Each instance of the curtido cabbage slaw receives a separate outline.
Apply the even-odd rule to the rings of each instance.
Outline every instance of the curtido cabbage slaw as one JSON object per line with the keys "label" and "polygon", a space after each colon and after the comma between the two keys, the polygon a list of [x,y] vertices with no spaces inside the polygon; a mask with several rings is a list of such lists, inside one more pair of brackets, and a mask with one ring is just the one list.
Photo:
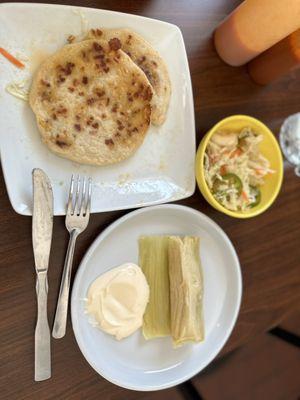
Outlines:
{"label": "curtido cabbage slaw", "polygon": [[260,188],[264,183],[264,178],[267,174],[276,172],[270,168],[270,162],[260,153],[259,144],[263,139],[262,135],[254,133],[251,128],[244,128],[238,133],[229,131],[219,132],[214,134],[208,144],[204,156],[204,170],[205,178],[209,188],[216,200],[226,208],[233,211],[245,211],[258,205],[261,200],[261,193]]}

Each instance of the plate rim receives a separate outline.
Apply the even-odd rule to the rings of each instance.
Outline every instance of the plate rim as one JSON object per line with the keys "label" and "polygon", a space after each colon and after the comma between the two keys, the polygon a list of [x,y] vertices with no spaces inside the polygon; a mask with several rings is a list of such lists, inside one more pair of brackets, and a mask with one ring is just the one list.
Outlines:
{"label": "plate rim", "polygon": [[[169,388],[182,383],[196,375],[210,364],[220,352],[228,340],[236,323],[240,311],[242,296],[242,276],[240,262],[236,251],[230,239],[223,229],[214,221],[209,217],[200,211],[184,205],[170,204],[161,204],[161,205],[145,207],[130,212],[122,216],[114,221],[98,234],[89,247],[83,257],[78,267],[73,283],[71,297],[71,317],[72,327],[77,344],[86,361],[99,375],[115,385],[131,390],[142,391],[154,391]],[[237,299],[230,323],[223,338],[220,342],[219,346],[213,351],[210,358],[205,362],[203,366],[196,370],[193,370],[191,374],[186,374],[182,377],[161,385],[145,386],[139,386],[123,385],[118,381],[108,376],[97,368],[94,363],[90,362],[83,351],[81,340],[77,336],[76,330],[78,325],[74,304],[76,292],[78,289],[79,281],[83,274],[84,267],[92,254],[99,244],[115,229],[120,225],[137,215],[155,210],[165,208],[191,213],[198,217],[202,218],[217,230],[221,235],[229,247],[235,262],[235,269],[237,281]]]}
{"label": "plate rim", "polygon": [[36,6],[42,8],[69,8],[87,10],[91,10],[103,12],[109,14],[118,14],[132,17],[140,19],[150,20],[166,25],[171,26],[177,30],[182,34],[180,28],[175,24],[165,21],[158,19],[137,14],[133,14],[125,12],[105,9],[99,8],[82,6],[78,6],[70,4],[43,3],[32,2],[27,2],[6,2],[0,3],[0,7],[8,6],[14,8],[21,7],[26,6],[24,7]]}
{"label": "plate rim", "polygon": [[[194,97],[191,76],[186,47],[181,29],[175,24],[157,19],[129,13],[92,7],[86,7],[71,5],[60,4],[17,2],[11,3],[5,2],[0,4],[0,8],[18,8],[27,7],[52,8],[87,10],[94,12],[99,12],[111,15],[118,15],[126,17],[132,17],[141,20],[145,20],[152,21],[156,24],[164,25],[172,28],[179,35],[179,39],[183,47],[184,53],[183,62],[187,71],[187,83],[189,94],[188,99],[191,118],[190,124],[191,124],[193,133],[192,137],[194,154],[196,154],[196,131],[194,105]],[[127,210],[139,207],[142,208],[182,200],[190,197],[195,193],[196,187],[196,182],[195,169],[193,169],[193,175],[188,190],[178,185],[178,190],[183,189],[184,193],[172,198],[162,200],[158,200],[142,203],[137,203],[103,210],[98,208],[91,212],[92,213],[109,212],[121,210]],[[25,212],[21,203],[17,202],[8,183],[8,178],[6,168],[4,168],[1,155],[1,144],[0,147],[0,158],[5,185],[10,203],[14,211],[20,215],[27,216],[32,216],[32,212],[28,203]],[[65,212],[54,212],[54,216],[62,216],[66,215]],[[42,164],[41,168],[46,169]]]}

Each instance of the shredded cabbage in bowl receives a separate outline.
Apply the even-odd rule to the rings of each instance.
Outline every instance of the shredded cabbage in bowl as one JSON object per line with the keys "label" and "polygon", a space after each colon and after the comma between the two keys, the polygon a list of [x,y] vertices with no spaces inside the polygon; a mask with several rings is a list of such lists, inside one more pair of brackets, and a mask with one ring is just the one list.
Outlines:
{"label": "shredded cabbage in bowl", "polygon": [[264,184],[264,178],[267,174],[276,172],[270,168],[270,163],[260,152],[258,144],[262,141],[263,136],[253,132],[251,128],[243,128],[240,133],[232,132],[219,132],[214,134],[208,144],[204,156],[204,170],[205,178],[209,188],[216,200],[226,208],[235,211],[245,211],[258,205],[261,199],[260,186]]}

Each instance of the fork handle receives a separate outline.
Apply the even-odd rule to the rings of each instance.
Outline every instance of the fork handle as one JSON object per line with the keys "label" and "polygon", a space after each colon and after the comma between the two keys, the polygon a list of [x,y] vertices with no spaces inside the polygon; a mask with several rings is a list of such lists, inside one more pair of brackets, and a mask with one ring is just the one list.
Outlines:
{"label": "fork handle", "polygon": [[68,305],[70,286],[71,275],[73,259],[75,245],[78,234],[77,230],[73,230],[70,232],[70,236],[64,267],[63,272],[57,304],[56,311],[52,333],[52,336],[57,339],[61,338],[65,335],[66,331],[67,316],[68,310]]}

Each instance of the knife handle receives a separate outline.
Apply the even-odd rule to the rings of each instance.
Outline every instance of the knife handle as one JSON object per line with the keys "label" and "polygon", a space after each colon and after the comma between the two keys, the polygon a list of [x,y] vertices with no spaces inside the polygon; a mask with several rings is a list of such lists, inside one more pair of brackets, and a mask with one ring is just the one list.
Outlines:
{"label": "knife handle", "polygon": [[36,326],[35,333],[35,381],[40,381],[45,380],[51,377],[51,365],[50,342],[50,333],[47,316],[47,299],[48,289],[47,274],[46,270],[41,272],[37,272],[36,288],[37,300],[37,309],[38,309]]}

